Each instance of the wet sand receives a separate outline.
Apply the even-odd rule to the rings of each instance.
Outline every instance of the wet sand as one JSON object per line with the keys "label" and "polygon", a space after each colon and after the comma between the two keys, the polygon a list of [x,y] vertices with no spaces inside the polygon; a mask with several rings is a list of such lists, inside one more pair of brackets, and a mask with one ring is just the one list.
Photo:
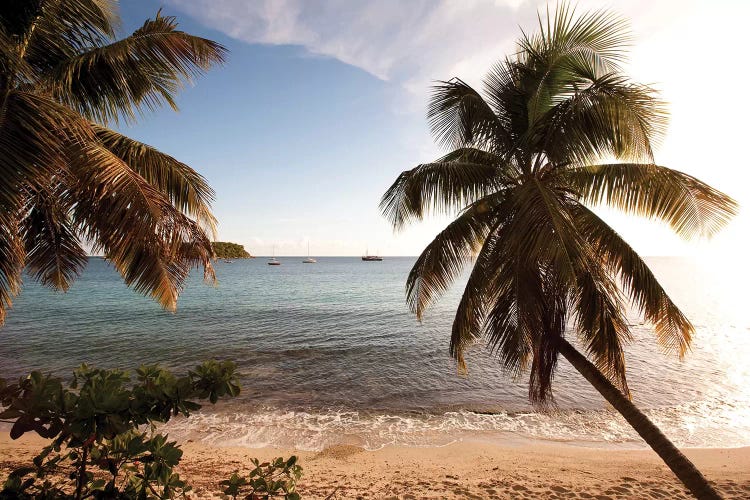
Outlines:
{"label": "wet sand", "polygon": [[[690,498],[671,472],[651,450],[614,450],[592,449],[566,445],[533,444],[508,446],[481,442],[464,442],[438,448],[387,447],[377,451],[368,451],[352,446],[336,446],[320,452],[292,452],[288,450],[269,448],[256,449],[216,447],[188,441],[183,447],[185,454],[178,472],[194,486],[193,498],[219,498],[217,483],[236,470],[247,471],[250,457],[265,459],[296,453],[305,472],[298,488],[304,499],[420,499],[555,498],[628,499]],[[684,452],[718,488],[726,498],[750,499],[750,448],[727,449],[689,449]],[[0,437],[0,472],[4,477],[10,469],[30,460],[43,443],[42,439],[25,437],[12,442],[6,433]]]}

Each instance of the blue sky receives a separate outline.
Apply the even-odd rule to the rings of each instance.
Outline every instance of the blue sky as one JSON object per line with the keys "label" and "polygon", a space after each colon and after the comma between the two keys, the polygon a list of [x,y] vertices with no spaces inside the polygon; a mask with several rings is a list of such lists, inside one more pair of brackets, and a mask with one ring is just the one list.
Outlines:
{"label": "blue sky", "polygon": [[[165,109],[145,116],[137,125],[121,128],[124,132],[190,164],[208,178],[218,195],[213,208],[220,222],[218,239],[242,243],[252,254],[269,255],[274,245],[278,256],[306,254],[308,240],[314,255],[359,255],[367,249],[386,255],[416,255],[446,222],[445,218],[433,219],[395,235],[377,210],[380,196],[400,172],[441,154],[431,141],[424,116],[430,81],[458,76],[476,85],[490,64],[510,51],[521,27],[533,29],[537,9],[544,3],[519,0],[397,1],[210,0],[122,0],[123,32],[130,32],[162,6],[164,15],[175,15],[184,31],[219,41],[231,50],[227,64],[208,73],[179,96],[180,113]],[[749,199],[744,170],[729,153],[716,155],[716,149],[744,136],[739,120],[735,131],[733,121],[748,111],[746,103],[723,106],[731,97],[718,95],[710,105],[694,96],[703,89],[692,65],[705,54],[711,55],[711,33],[738,44],[728,51],[724,75],[730,82],[742,68],[728,65],[743,44],[741,22],[750,13],[745,3],[653,2],[639,1],[617,3],[579,2],[580,9],[609,6],[631,19],[635,38],[630,71],[637,80],[658,85],[673,105],[672,129],[656,160],[709,181],[742,201]],[[731,250],[745,234],[745,215],[714,243],[687,246],[662,227],[604,212],[606,217],[645,255]],[[699,46],[693,29],[704,27]],[[729,124],[729,133],[707,124]]]}

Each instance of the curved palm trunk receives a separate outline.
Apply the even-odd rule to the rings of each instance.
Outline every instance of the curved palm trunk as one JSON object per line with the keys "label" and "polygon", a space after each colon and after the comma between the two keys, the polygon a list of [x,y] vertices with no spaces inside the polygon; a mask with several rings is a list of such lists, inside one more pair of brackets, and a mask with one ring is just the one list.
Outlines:
{"label": "curved palm trunk", "polygon": [[720,499],[721,497],[701,473],[693,464],[651,421],[584,356],[580,353],[566,340],[562,340],[558,350],[601,394],[627,421],[663,460],[686,487],[699,499]]}

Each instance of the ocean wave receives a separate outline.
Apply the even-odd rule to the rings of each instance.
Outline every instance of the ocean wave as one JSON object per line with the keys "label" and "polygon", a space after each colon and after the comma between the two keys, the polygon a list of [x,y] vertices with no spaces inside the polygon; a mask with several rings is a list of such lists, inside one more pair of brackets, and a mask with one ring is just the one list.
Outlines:
{"label": "ocean wave", "polygon": [[[268,408],[251,412],[214,413],[202,412],[185,419],[175,419],[163,428],[173,436],[220,446],[239,446],[255,448],[270,446],[317,452],[334,445],[355,445],[371,451],[387,446],[442,446],[463,440],[481,440],[517,444],[538,441],[573,444],[594,447],[619,447],[638,448],[646,445],[620,415],[613,411],[567,410],[563,411],[483,413],[463,410],[435,414],[419,413],[395,414],[340,410],[298,411]],[[750,409],[739,409],[739,413],[726,413],[727,404],[714,401],[705,401],[647,411],[649,416],[679,447],[734,447],[750,445]],[[739,419],[746,423],[738,425]]]}

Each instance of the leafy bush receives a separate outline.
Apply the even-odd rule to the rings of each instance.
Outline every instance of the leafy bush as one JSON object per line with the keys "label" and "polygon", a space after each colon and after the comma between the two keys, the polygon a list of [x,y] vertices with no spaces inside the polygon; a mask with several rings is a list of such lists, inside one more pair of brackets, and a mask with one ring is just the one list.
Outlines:
{"label": "leafy bush", "polygon": [[173,416],[182,415],[186,416],[202,407],[196,400],[207,400],[214,404],[221,396],[234,397],[240,393],[233,362],[206,361],[181,378],[158,366],[143,366],[137,369],[134,384],[126,371],[90,368],[84,364],[75,371],[72,381],[66,386],[60,378],[35,372],[10,385],[0,378],[0,419],[14,422],[10,433],[13,440],[30,431],[52,441],[33,459],[33,465],[13,471],[5,483],[0,498],[96,498],[171,498],[191,488],[173,471],[183,454],[178,444],[156,431],[156,424],[167,422]]}
{"label": "leafy bush", "polygon": [[228,479],[220,483],[224,488],[223,493],[230,496],[234,499],[240,498],[248,500],[267,500],[273,497],[282,497],[286,500],[299,500],[300,496],[296,491],[296,482],[302,475],[302,466],[296,465],[297,457],[293,456],[286,460],[279,457],[270,462],[261,463],[256,459],[251,459],[255,467],[247,477],[242,477],[236,472]]}

